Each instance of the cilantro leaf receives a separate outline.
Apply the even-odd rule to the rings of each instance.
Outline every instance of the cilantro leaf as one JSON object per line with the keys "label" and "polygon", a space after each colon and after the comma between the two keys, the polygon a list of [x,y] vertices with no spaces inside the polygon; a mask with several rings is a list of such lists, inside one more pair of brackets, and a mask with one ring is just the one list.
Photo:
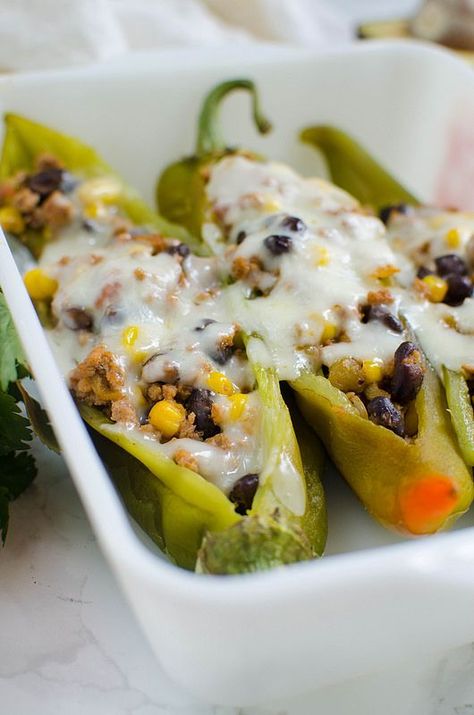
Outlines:
{"label": "cilantro leaf", "polygon": [[28,452],[22,452],[16,453],[12,452],[2,457],[2,470],[0,476],[0,537],[3,543],[5,543],[9,520],[9,503],[19,497],[31,483],[36,475],[36,465],[33,456]]}
{"label": "cilantro leaf", "polygon": [[18,497],[27,487],[36,476],[36,466],[34,458],[28,451],[32,435],[28,420],[22,416],[18,403],[23,399],[16,382],[29,374],[26,359],[3,294],[0,289],[0,465],[0,539],[5,544],[9,521],[9,503]]}
{"label": "cilantro leaf", "polygon": [[32,433],[27,419],[21,415],[19,407],[12,396],[4,392],[0,392],[0,456],[6,455],[10,452],[21,451],[25,450],[28,446],[28,442],[32,440]]}
{"label": "cilantro leaf", "polygon": [[35,435],[50,449],[59,454],[60,449],[46,412],[41,406],[39,402],[32,397],[28,392],[24,384],[18,381],[17,386],[21,401],[22,400]]}
{"label": "cilantro leaf", "polygon": [[11,453],[2,459],[2,471],[0,477],[0,488],[6,490],[11,501],[19,497],[34,479],[36,472],[35,462],[33,456],[28,452],[22,452],[18,453]]}
{"label": "cilantro leaf", "polygon": [[25,357],[3,294],[0,293],[0,344],[1,348],[0,353],[0,389],[6,390],[9,384],[17,379],[17,364],[27,368],[26,358]]}

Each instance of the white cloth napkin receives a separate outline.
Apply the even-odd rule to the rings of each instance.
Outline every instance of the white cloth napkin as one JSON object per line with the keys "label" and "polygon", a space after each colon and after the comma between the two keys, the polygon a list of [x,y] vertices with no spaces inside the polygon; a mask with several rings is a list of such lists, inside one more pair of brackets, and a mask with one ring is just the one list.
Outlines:
{"label": "white cloth napkin", "polygon": [[260,41],[310,45],[316,47],[343,43],[350,39],[349,22],[336,14],[324,0],[0,0],[0,71],[24,71],[90,63],[121,56],[129,52],[173,46],[240,44]]}

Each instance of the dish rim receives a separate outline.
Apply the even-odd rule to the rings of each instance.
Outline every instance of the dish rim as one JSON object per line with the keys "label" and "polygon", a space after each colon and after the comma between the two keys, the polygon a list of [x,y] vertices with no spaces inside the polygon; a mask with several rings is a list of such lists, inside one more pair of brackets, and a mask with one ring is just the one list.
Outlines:
{"label": "dish rim", "polygon": [[[229,607],[235,607],[235,603],[251,605],[256,598],[264,600],[285,600],[295,593],[309,592],[315,593],[347,586],[348,581],[362,581],[362,576],[372,578],[372,568],[389,579],[396,575],[440,575],[444,562],[442,553],[465,561],[474,551],[474,527],[467,527],[456,532],[439,534],[397,544],[371,547],[359,551],[337,554],[279,569],[225,578],[216,578],[187,571],[156,555],[138,537],[84,426],[54,359],[45,334],[24,286],[22,278],[0,228],[0,282],[38,386],[63,451],[63,455],[90,520],[103,549],[112,562],[120,560],[127,569],[141,579],[154,582],[155,586],[172,590],[174,594],[221,603],[224,595]],[[69,69],[47,70],[0,77],[0,91],[6,86],[42,81],[50,82],[70,76],[86,78],[169,72],[169,65],[161,60],[177,61],[180,71],[195,71],[195,63],[189,63],[190,55],[198,62],[205,63],[219,55],[231,62],[236,58],[224,48],[198,49],[183,51],[174,49],[139,53],[133,58],[120,58],[101,64]],[[251,47],[242,65],[256,61],[266,64],[275,62],[292,61],[358,54],[406,54],[442,57],[444,62],[454,63],[458,71],[463,62],[444,49],[408,40],[378,41],[321,51],[309,49],[265,47],[264,56],[260,55],[261,48]],[[474,80],[471,69],[466,66],[466,76]],[[150,63],[150,58],[158,59],[156,64]],[[93,479],[94,485],[87,484]]]}

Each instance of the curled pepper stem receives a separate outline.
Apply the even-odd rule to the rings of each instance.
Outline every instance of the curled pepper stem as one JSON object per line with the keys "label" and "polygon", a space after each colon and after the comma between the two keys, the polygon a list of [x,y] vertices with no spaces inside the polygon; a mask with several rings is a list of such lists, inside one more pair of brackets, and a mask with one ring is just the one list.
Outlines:
{"label": "curled pepper stem", "polygon": [[253,81],[246,79],[237,79],[224,82],[212,89],[205,99],[199,116],[196,152],[199,157],[208,154],[225,150],[226,145],[220,133],[219,118],[220,103],[228,94],[238,89],[246,90],[251,93],[253,118],[258,131],[262,134],[268,133],[272,127],[271,123],[261,112],[257,90]]}

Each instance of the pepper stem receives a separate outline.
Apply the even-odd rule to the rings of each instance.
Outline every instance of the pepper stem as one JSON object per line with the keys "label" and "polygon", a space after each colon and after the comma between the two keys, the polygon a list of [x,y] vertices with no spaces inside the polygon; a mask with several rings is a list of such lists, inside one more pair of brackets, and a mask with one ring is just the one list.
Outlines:
{"label": "pepper stem", "polygon": [[220,134],[219,117],[220,102],[231,92],[237,89],[243,89],[251,92],[253,118],[259,133],[264,134],[270,131],[272,127],[271,123],[265,118],[261,112],[257,90],[253,81],[245,79],[237,79],[224,82],[213,88],[205,99],[199,116],[196,152],[199,157],[211,153],[222,151],[227,147]]}

